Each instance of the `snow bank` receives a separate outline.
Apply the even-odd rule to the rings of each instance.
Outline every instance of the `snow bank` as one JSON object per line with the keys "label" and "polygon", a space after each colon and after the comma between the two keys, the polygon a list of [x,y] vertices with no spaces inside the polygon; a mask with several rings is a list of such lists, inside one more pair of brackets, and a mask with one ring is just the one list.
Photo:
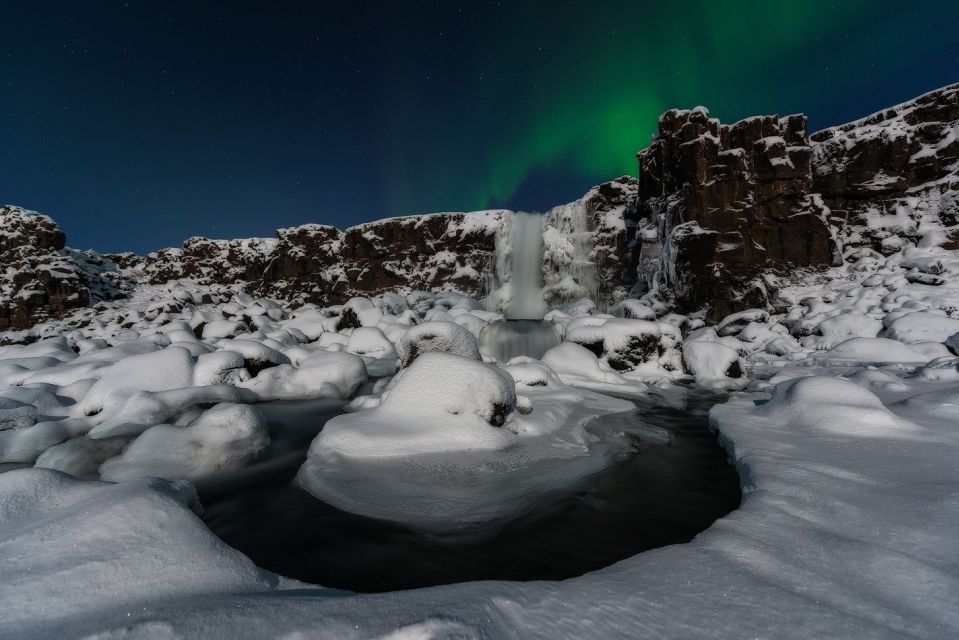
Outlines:
{"label": "snow bank", "polygon": [[[185,605],[191,598],[216,593],[253,593],[275,587],[278,579],[257,569],[247,558],[218,540],[190,510],[198,506],[193,488],[187,483],[154,479],[114,485],[78,480],[62,473],[44,469],[27,469],[0,474],[0,532],[5,558],[0,569],[0,600],[3,604],[0,634],[6,637],[78,637],[110,625],[134,625],[129,633],[135,636],[137,625],[129,616],[157,603],[177,598]],[[94,628],[82,623],[82,632],[69,620],[93,615],[99,619]],[[123,612],[109,622],[117,611]]]}

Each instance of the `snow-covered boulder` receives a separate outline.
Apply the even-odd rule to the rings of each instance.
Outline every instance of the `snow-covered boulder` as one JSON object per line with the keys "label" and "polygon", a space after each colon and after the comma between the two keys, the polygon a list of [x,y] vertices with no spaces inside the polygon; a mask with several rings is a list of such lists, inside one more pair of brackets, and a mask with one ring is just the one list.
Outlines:
{"label": "snow-covered boulder", "polygon": [[289,358],[279,350],[259,341],[250,339],[228,339],[217,342],[217,347],[221,350],[237,352],[243,356],[245,367],[253,377],[265,369],[283,364],[290,364]]}
{"label": "snow-covered boulder", "polygon": [[875,338],[882,329],[882,321],[872,318],[854,310],[850,310],[825,319],[814,328],[814,333],[833,340],[834,345],[844,340],[856,337]]}
{"label": "snow-covered boulder", "polygon": [[299,473],[300,483],[309,490],[311,469],[325,456],[336,455],[355,457],[387,457],[463,449],[498,448],[509,445],[514,436],[510,431],[502,428],[516,404],[515,383],[510,376],[497,367],[453,354],[431,352],[420,356],[396,378],[396,382],[377,408],[338,416],[329,421],[310,447],[309,459]]}
{"label": "snow-covered boulder", "polygon": [[[419,324],[408,329],[399,341],[398,349],[401,367],[408,367],[421,355],[431,352],[444,352],[475,360],[481,359],[476,337],[465,327],[455,322],[432,321]],[[466,313],[465,317],[476,317]]]}
{"label": "snow-covered boulder", "polygon": [[121,454],[123,450],[130,442],[129,438],[123,437],[96,439],[81,436],[51,447],[42,453],[37,459],[34,466],[38,468],[54,469],[80,478],[94,480],[100,479],[99,468],[104,462]]}
{"label": "snow-covered boulder", "polygon": [[214,341],[222,339],[234,338],[250,330],[244,322],[237,320],[229,320],[223,319],[207,322],[202,328],[202,336],[204,340],[210,341]]}
{"label": "snow-covered boulder", "polygon": [[635,299],[625,299],[611,306],[608,312],[616,317],[623,318],[645,320],[656,320],[656,312],[650,307]]}
{"label": "snow-covered boulder", "polygon": [[736,335],[751,322],[766,323],[769,319],[769,313],[761,309],[750,309],[743,311],[731,314],[722,319],[716,327],[717,334],[721,337]]}
{"label": "snow-covered boulder", "polygon": [[918,311],[901,315],[892,320],[885,329],[885,336],[906,343],[937,342],[944,343],[952,336],[959,332],[959,319],[955,319],[928,311]]}
{"label": "snow-covered boulder", "polygon": [[295,329],[301,332],[310,341],[316,341],[325,331],[325,325],[329,319],[319,309],[305,309],[298,312],[291,318],[282,322],[281,325],[285,330]]}
{"label": "snow-covered boulder", "polygon": [[[903,432],[915,431],[916,427],[891,413],[875,394],[856,383],[829,376],[809,376],[789,380],[776,386],[769,401],[756,408],[754,412],[757,416],[774,419],[788,428],[813,432],[832,432],[845,435],[880,436],[894,436]],[[721,414],[725,409],[718,407],[714,411]]]}
{"label": "snow-covered boulder", "polygon": [[361,357],[347,352],[318,351],[301,362],[299,367],[294,368],[290,365],[282,365],[263,371],[254,378],[239,385],[256,393],[261,401],[280,399],[284,400],[313,399],[322,397],[349,398],[368,378],[366,365]]}
{"label": "snow-covered boulder", "polygon": [[737,352],[721,343],[702,340],[684,342],[682,347],[683,361],[689,373],[693,375],[698,384],[708,387],[733,388],[740,388],[746,384],[746,373],[744,365]]}
{"label": "snow-covered boulder", "polygon": [[11,398],[0,397],[0,431],[11,429],[23,428],[31,426],[36,422],[37,414],[37,407]]}
{"label": "snow-covered boulder", "polygon": [[576,385],[583,381],[596,382],[606,384],[617,384],[624,383],[625,379],[620,373],[613,371],[609,365],[600,361],[595,353],[579,344],[572,342],[564,342],[548,351],[541,360],[566,384]]}
{"label": "snow-covered boulder", "polygon": [[81,411],[87,415],[93,415],[105,409],[113,410],[119,408],[126,399],[140,391],[160,391],[191,386],[193,382],[194,359],[190,351],[181,347],[169,347],[159,351],[128,356],[118,361],[103,372],[99,380],[93,386],[80,405]]}
{"label": "snow-covered boulder", "polygon": [[250,378],[250,374],[245,368],[245,360],[242,354],[232,351],[215,351],[210,353],[202,354],[197,359],[193,374],[193,385],[200,386],[222,384],[238,384]]}
{"label": "snow-covered boulder", "polygon": [[374,326],[364,326],[354,329],[350,335],[347,345],[347,351],[362,356],[375,359],[396,357],[394,346],[383,332]]}
{"label": "snow-covered boulder", "polygon": [[838,366],[861,366],[871,364],[881,364],[918,365],[926,363],[930,358],[901,342],[885,338],[852,338],[839,344],[826,352],[813,356],[815,361],[825,365]]}
{"label": "snow-covered boulder", "polygon": [[134,478],[155,477],[170,479],[193,479],[213,473],[242,467],[259,451],[270,443],[266,420],[258,409],[249,405],[221,403],[206,411],[186,427],[161,424],[146,430],[127,447],[120,456],[108,460],[100,466],[101,479],[117,482]]}
{"label": "snow-covered boulder", "polygon": [[592,351],[614,370],[621,372],[634,372],[660,374],[682,371],[680,347],[682,335],[678,327],[670,323],[628,319],[605,319],[592,316],[589,322],[580,323],[572,322],[567,326],[565,341],[578,344]]}

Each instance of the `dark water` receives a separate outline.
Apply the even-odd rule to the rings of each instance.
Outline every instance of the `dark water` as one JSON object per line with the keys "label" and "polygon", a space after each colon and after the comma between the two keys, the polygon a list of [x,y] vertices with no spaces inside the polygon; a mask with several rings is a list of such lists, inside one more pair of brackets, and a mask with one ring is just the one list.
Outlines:
{"label": "dark water", "polygon": [[360,592],[376,592],[487,579],[529,580],[570,578],[595,570],[649,549],[688,541],[740,504],[739,477],[706,427],[706,412],[716,397],[691,397],[686,411],[660,406],[638,406],[636,412],[607,417],[603,428],[633,428],[644,424],[656,426],[650,437],[632,435],[636,453],[598,477],[590,486],[539,511],[483,533],[450,538],[414,532],[395,525],[342,512],[287,484],[299,466],[292,461],[254,486],[204,496],[205,520],[213,532],[265,569],[306,582]]}

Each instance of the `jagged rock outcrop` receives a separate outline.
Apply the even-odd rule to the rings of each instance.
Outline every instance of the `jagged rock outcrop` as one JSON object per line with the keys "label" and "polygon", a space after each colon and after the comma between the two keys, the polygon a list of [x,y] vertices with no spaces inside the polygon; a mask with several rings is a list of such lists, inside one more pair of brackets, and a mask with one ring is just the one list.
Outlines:
{"label": "jagged rock outcrop", "polygon": [[[918,242],[929,226],[955,227],[959,221],[959,112],[959,83],[925,94],[909,102],[887,109],[855,122],[817,132],[813,136],[813,191],[820,193],[840,231],[840,238],[847,251],[866,246],[886,254],[898,251],[906,241]],[[951,241],[959,249],[959,236],[953,235]]]}
{"label": "jagged rock outcrop", "polygon": [[481,295],[485,288],[487,275],[494,261],[496,230],[500,227],[503,210],[471,213],[445,213],[385,219],[341,231],[331,226],[312,224],[277,230],[277,237],[234,240],[187,239],[180,249],[166,249],[141,257],[126,255],[114,256],[123,268],[157,285],[172,279],[189,278],[203,285],[244,283],[251,293],[293,302],[340,303],[356,295],[374,294],[399,288],[427,290],[456,290],[471,295]]}
{"label": "jagged rock outcrop", "polygon": [[[640,180],[625,176],[592,188],[583,198],[545,213],[544,284],[550,305],[586,294],[600,302],[613,302],[650,285],[684,312],[702,311],[710,321],[744,308],[769,308],[779,280],[807,269],[820,269],[874,250],[890,254],[910,243],[938,243],[959,249],[959,85],[952,85],[849,124],[807,135],[805,116],[760,116],[724,126],[703,108],[668,111],[660,117],[658,138],[639,155]],[[186,278],[206,286],[239,284],[251,294],[296,303],[336,304],[355,296],[394,290],[455,290],[477,298],[488,292],[497,263],[497,235],[509,221],[509,211],[446,213],[385,219],[343,230],[315,223],[277,231],[276,237],[235,240],[187,239],[180,248],[162,250],[143,257],[128,253],[104,255],[65,248],[65,234],[51,218],[15,207],[2,207],[0,221],[0,331],[23,328],[126,294],[136,283],[159,283]],[[919,274],[915,277],[934,282],[936,274]]]}
{"label": "jagged rock outcrop", "polygon": [[61,228],[48,216],[13,206],[0,207],[0,311],[0,331],[28,328],[39,322],[61,317],[73,309],[85,307],[98,301],[121,297],[131,283],[120,274],[112,262],[93,252],[80,252],[65,247],[66,237]]}
{"label": "jagged rock outcrop", "polygon": [[891,254],[930,230],[929,221],[936,230],[955,226],[958,208],[955,188],[959,157],[959,85],[953,85],[855,122],[807,136],[805,116],[748,118],[732,125],[722,125],[701,107],[688,111],[671,110],[660,117],[658,139],[638,155],[640,167],[637,240],[632,254],[641,278],[667,292],[684,311],[704,311],[710,321],[744,308],[769,306],[777,276],[787,276],[799,270],[841,264],[843,247],[852,258],[864,245]]}
{"label": "jagged rock outcrop", "polygon": [[760,276],[766,272],[832,264],[836,252],[827,217],[828,212],[819,199],[811,196],[810,148],[804,116],[750,118],[728,126],[711,117],[704,107],[686,111],[672,110],[660,116],[658,138],[640,154],[639,216],[658,229],[654,240],[663,247],[661,274],[683,309],[708,308],[711,318],[720,318],[739,306],[750,307],[766,301]]}

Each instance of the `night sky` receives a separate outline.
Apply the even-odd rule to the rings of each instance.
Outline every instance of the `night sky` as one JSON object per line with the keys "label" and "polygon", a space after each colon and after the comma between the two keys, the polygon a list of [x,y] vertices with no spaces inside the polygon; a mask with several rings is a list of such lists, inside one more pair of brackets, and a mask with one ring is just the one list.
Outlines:
{"label": "night sky", "polygon": [[959,46],[955,0],[898,2],[827,1],[657,2],[397,2],[388,7],[349,2],[4,2],[0,7],[0,201],[51,214],[65,228],[71,247],[144,252],[178,244],[191,235],[221,237],[271,236],[275,228],[317,221],[342,227],[393,215],[498,207],[540,210],[579,197],[590,185],[636,170],[635,152],[647,145],[662,110],[703,104],[726,122],[757,113],[808,112],[813,130],[853,119],[959,79]]}

